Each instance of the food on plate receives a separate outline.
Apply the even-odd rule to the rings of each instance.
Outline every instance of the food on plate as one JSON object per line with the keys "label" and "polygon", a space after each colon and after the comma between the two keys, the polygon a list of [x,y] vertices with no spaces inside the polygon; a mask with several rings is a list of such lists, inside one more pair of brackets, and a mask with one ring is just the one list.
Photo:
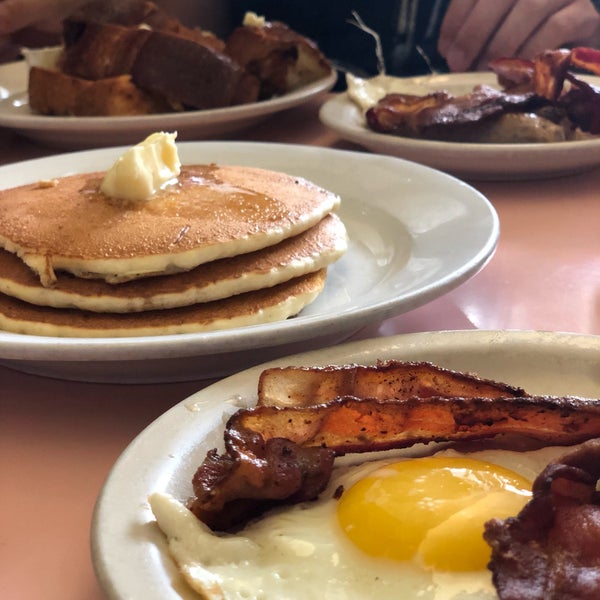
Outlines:
{"label": "food on plate", "polygon": [[[324,466],[336,456],[351,452],[366,452],[410,447],[418,443],[453,441],[460,442],[487,439],[500,435],[525,435],[545,443],[572,444],[600,435],[600,401],[593,403],[581,399],[530,396],[501,398],[455,397],[446,398],[439,396],[381,399],[367,398],[341,397],[323,404],[301,407],[262,406],[240,411],[229,419],[224,434],[225,454],[209,453],[193,479],[195,497],[190,509],[206,523],[220,529],[227,529],[258,513],[275,502],[294,502],[315,497],[320,487],[326,484],[330,474]],[[294,476],[287,478],[285,486],[279,478],[283,463]]]}
{"label": "food on plate", "polygon": [[486,85],[479,85],[470,92],[457,96],[444,89],[420,95],[405,89],[401,92],[389,91],[394,85],[393,79],[380,76],[371,82],[348,77],[349,96],[365,110],[366,127],[376,132],[432,140],[480,143],[541,143],[585,139],[600,134],[600,90],[571,69],[585,69],[600,75],[600,51],[584,48],[570,50],[557,50],[544,52],[531,61],[507,58],[492,61],[489,66],[496,73],[500,89]]}
{"label": "food on plate", "polygon": [[209,164],[183,166],[173,182],[148,200],[123,200],[106,195],[100,189],[105,173],[87,173],[63,177],[48,185],[38,182],[0,191],[0,245],[18,256],[37,273],[43,285],[51,285],[55,280],[55,270],[62,270],[79,277],[98,278],[115,283],[147,276],[185,271],[213,260],[260,250],[308,230],[340,205],[340,197],[300,177],[252,167]]}
{"label": "food on plate", "polygon": [[504,519],[498,517],[486,522],[484,537],[493,549],[490,567],[500,600],[543,600],[565,598],[592,600],[598,597],[600,589],[600,499],[598,489],[600,474],[600,440],[595,438],[551,461],[536,478],[533,484],[533,496],[519,513]]}
{"label": "food on plate", "polygon": [[87,116],[100,115],[133,115],[188,110],[210,109],[249,103],[287,93],[331,74],[331,66],[312,41],[293,31],[283,23],[265,21],[251,14],[224,40],[205,30],[187,27],[148,1],[142,11],[120,16],[116,22],[107,22],[66,20],[64,26],[64,48],[57,56],[55,66],[31,64],[28,89],[30,109],[42,114]]}
{"label": "food on plate", "polygon": [[337,215],[330,213],[308,230],[261,250],[209,262],[174,276],[168,275],[140,278],[114,285],[100,279],[74,277],[62,272],[56,273],[56,281],[49,287],[42,286],[37,275],[12,253],[0,249],[0,292],[31,304],[61,308],[75,308],[96,312],[131,312],[171,308],[212,301],[278,284],[327,267],[343,255],[347,245],[345,228]]}
{"label": "food on plate", "polygon": [[265,98],[281,95],[310,83],[316,79],[327,76],[331,72],[331,67],[316,45],[280,22],[269,22],[249,12],[244,21],[244,26],[235,28],[226,40],[225,53],[231,57],[247,71],[256,77],[260,83],[259,98]]}
{"label": "food on plate", "polygon": [[[158,525],[166,537],[170,553],[187,583],[204,598],[234,599],[267,597],[322,598],[329,595],[347,598],[496,598],[495,583],[487,566],[492,551],[483,535],[484,523],[518,514],[531,498],[531,481],[570,446],[600,435],[600,400],[532,396],[516,387],[423,363],[398,363],[393,361],[372,366],[346,365],[342,367],[267,369],[257,391],[266,398],[264,405],[237,410],[225,426],[225,455],[211,449],[192,479],[195,495],[186,505],[168,493],[152,493],[149,500]],[[364,390],[364,397],[327,399],[338,390]],[[201,502],[221,504],[220,518],[198,509]],[[381,407],[396,406],[388,421],[380,421]],[[428,447],[417,443],[435,441],[461,441]],[[308,390],[315,390],[315,405],[307,404]],[[490,398],[468,395],[489,388]],[[458,389],[465,395],[441,397]],[[285,382],[290,382],[291,394],[284,394]],[[348,453],[368,452],[364,459]],[[328,433],[326,437],[314,436],[315,430]],[[441,383],[435,392],[436,377]],[[423,391],[423,397],[410,395]]]}
{"label": "food on plate", "polygon": [[350,396],[383,400],[391,398],[408,399],[414,396],[424,398],[429,396],[502,398],[528,396],[523,389],[479,377],[475,375],[449,370],[427,362],[409,362],[388,361],[370,365],[332,365],[324,367],[274,367],[265,369],[259,376],[257,406],[287,406],[304,407],[328,402],[342,396]]}
{"label": "food on plate", "polygon": [[23,334],[58,337],[121,337],[166,335],[205,332],[241,327],[283,320],[296,315],[322,292],[325,284],[326,272],[322,269],[269,288],[265,288],[211,302],[194,304],[177,308],[128,313],[102,313],[69,309],[58,309],[25,303],[0,293],[0,330]]}
{"label": "food on plate", "polygon": [[340,197],[303,178],[260,168],[214,164],[181,166],[173,134],[157,133],[124,152],[108,171],[72,175],[0,191],[0,311],[0,327],[9,331],[39,335],[92,336],[150,335],[207,331],[286,319],[314,300],[323,289],[328,266],[338,260],[348,247],[345,227],[335,212],[340,204]]}

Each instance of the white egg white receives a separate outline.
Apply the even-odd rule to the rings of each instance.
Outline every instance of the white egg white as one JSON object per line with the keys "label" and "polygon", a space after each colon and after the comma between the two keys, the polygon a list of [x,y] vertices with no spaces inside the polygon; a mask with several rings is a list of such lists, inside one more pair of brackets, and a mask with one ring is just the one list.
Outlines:
{"label": "white egg white", "polygon": [[[180,502],[168,494],[155,493],[150,496],[150,505],[160,528],[166,536],[170,553],[187,582],[204,598],[211,600],[261,600],[265,599],[290,600],[414,599],[425,600],[490,600],[497,597],[488,570],[462,573],[444,573],[425,570],[412,561],[400,562],[367,556],[350,542],[338,524],[334,492],[341,484],[346,489],[375,469],[398,460],[398,454],[393,458],[386,454],[386,459],[336,468],[327,490],[316,501],[279,508],[250,524],[239,534],[216,534],[203,524]],[[469,453],[470,457],[507,467],[531,480],[553,459],[566,451],[564,447],[551,447],[527,452],[520,452],[492,449]],[[441,450],[438,455],[463,456],[455,450]]]}

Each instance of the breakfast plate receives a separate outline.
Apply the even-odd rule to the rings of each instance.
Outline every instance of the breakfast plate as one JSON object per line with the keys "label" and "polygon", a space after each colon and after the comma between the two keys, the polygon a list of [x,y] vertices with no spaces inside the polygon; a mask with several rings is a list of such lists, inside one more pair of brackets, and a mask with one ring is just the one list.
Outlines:
{"label": "breakfast plate", "polygon": [[80,117],[39,115],[30,111],[27,95],[27,69],[25,61],[0,66],[0,126],[12,129],[29,138],[53,147],[68,150],[136,143],[152,132],[161,130],[178,131],[180,140],[203,139],[229,134],[254,124],[283,110],[297,106],[332,88],[336,80],[336,74],[333,70],[330,75],[283,96],[249,104],[208,110],[133,116],[105,117]]}
{"label": "breakfast plate", "polygon": [[573,395],[600,398],[600,374],[597,367],[597,359],[600,352],[600,337],[560,333],[523,331],[448,331],[444,332],[409,334],[350,343],[280,359],[239,373],[198,392],[169,410],[143,431],[127,448],[113,467],[97,500],[91,530],[91,543],[93,562],[100,585],[109,598],[186,599],[197,598],[181,579],[168,555],[165,542],[148,504],[148,495],[155,492],[164,492],[184,500],[191,494],[191,477],[209,449],[222,445],[223,418],[239,408],[255,403],[258,375],[267,366],[346,364],[374,364],[378,359],[427,360],[448,368],[467,371],[522,387],[532,394]]}
{"label": "breakfast plate", "polygon": [[[481,180],[510,180],[531,179],[564,175],[588,170],[600,165],[600,137],[588,140],[540,144],[494,144],[449,142],[415,139],[379,133],[370,130],[366,127],[362,111],[345,92],[325,102],[320,111],[320,119],[324,124],[338,133],[342,138],[360,145],[374,152],[409,159],[448,172],[460,177]],[[497,77],[492,73],[459,73],[415,77],[398,80],[398,89],[406,93],[423,95],[443,88],[456,95],[467,93],[480,84],[494,85]],[[585,77],[592,83],[600,86],[600,77]]]}
{"label": "breakfast plate", "polygon": [[[491,256],[498,241],[499,223],[495,209],[481,193],[459,180],[429,168],[391,157],[315,147],[245,142],[182,142],[178,147],[182,164],[211,163],[257,166],[302,176],[342,196],[340,215],[350,236],[347,253],[331,267],[323,293],[296,317],[283,321],[215,332],[129,338],[56,338],[0,332],[0,363],[28,372],[70,379],[119,382],[168,381],[218,377],[282,355],[338,343],[365,326],[412,309],[439,297],[473,276]],[[0,167],[1,188],[74,173],[108,169],[124,148],[110,148],[54,156]]]}

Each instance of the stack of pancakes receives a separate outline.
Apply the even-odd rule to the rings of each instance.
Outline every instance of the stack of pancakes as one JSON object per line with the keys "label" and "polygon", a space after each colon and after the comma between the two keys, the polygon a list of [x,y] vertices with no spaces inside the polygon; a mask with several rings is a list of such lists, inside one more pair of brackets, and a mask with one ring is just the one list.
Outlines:
{"label": "stack of pancakes", "polygon": [[0,252],[0,330],[36,335],[83,337],[141,336],[213,331],[286,319],[314,300],[323,289],[328,266],[343,254],[347,244],[345,227],[335,212],[341,198],[302,178],[259,168],[210,165],[183,166],[178,179],[147,201],[126,201],[108,197],[98,190],[104,173],[81,174],[0,191]]}

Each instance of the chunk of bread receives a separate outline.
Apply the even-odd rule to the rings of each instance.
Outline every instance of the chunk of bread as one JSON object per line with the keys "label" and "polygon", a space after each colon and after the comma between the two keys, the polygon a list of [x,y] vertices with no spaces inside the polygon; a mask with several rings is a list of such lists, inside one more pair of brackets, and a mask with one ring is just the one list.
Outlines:
{"label": "chunk of bread", "polygon": [[313,43],[281,23],[266,23],[262,26],[244,25],[235,30],[227,43],[209,32],[185,26],[159,9],[152,2],[146,2],[140,13],[118,22],[66,20],[64,24],[64,48],[56,73],[31,71],[29,92],[30,106],[37,113],[59,115],[132,115],[171,111],[211,109],[249,103],[287,93],[332,73],[329,63]]}
{"label": "chunk of bread", "polygon": [[72,22],[65,23],[65,49],[59,64],[60,69],[66,74],[90,80],[97,80],[120,75],[129,74],[141,47],[151,34],[150,30],[138,27],[127,27],[111,23],[77,22]]}
{"label": "chunk of bread", "polygon": [[41,114],[61,116],[98,116],[141,115],[168,111],[168,106],[164,101],[145,92],[134,85],[129,74],[93,81],[71,76],[58,71],[32,66],[29,73],[29,103],[32,110]]}
{"label": "chunk of bread", "polygon": [[233,30],[226,42],[225,52],[248,71],[256,76],[261,82],[260,96],[264,98],[286,93],[326,76],[331,73],[331,66],[314,43],[310,40],[294,31],[282,22],[265,22],[264,25],[243,25]]}
{"label": "chunk of bread", "polygon": [[174,106],[181,104],[184,108],[207,109],[232,105],[236,95],[236,91],[244,73],[243,69],[227,56],[188,39],[178,37],[171,34],[152,32],[141,46],[130,71],[134,83],[141,88],[161,95]]}

